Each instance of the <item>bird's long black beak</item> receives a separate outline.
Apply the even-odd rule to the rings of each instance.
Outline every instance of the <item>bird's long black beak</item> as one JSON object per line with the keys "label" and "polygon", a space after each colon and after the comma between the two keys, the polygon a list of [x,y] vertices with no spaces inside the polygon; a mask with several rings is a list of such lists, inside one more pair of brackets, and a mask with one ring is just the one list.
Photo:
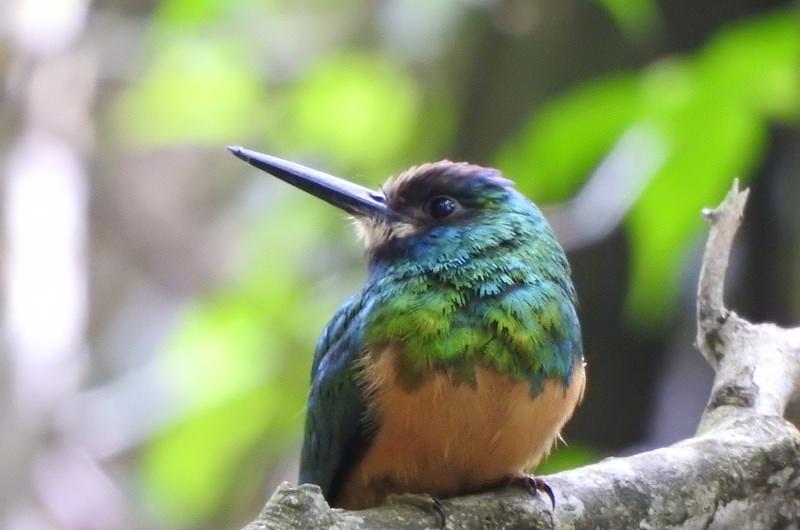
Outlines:
{"label": "bird's long black beak", "polygon": [[355,216],[378,218],[389,220],[399,220],[403,217],[386,204],[386,199],[383,193],[358,185],[337,177],[285,160],[253,151],[237,146],[229,146],[228,150],[243,161],[319,198]]}

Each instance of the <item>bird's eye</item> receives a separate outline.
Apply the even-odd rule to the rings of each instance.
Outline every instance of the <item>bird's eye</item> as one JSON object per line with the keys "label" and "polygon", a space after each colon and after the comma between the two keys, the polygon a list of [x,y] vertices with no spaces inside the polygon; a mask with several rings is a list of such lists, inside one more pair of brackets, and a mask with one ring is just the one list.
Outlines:
{"label": "bird's eye", "polygon": [[442,219],[447,217],[454,213],[458,207],[458,203],[452,198],[445,196],[438,196],[431,199],[428,204],[428,212],[431,217],[435,219]]}

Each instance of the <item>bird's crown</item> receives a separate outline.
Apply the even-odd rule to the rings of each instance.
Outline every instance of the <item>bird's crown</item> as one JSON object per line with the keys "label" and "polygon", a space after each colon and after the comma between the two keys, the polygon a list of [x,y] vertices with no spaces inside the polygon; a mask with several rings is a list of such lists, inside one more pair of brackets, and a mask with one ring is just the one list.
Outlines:
{"label": "bird's crown", "polygon": [[513,182],[505,177],[496,169],[460,162],[444,160],[411,167],[396,177],[391,178],[382,186],[380,195],[391,210],[401,215],[399,219],[389,220],[355,216],[357,231],[362,238],[369,253],[375,253],[392,240],[421,235],[437,228],[468,224],[484,212],[497,209],[513,191]]}

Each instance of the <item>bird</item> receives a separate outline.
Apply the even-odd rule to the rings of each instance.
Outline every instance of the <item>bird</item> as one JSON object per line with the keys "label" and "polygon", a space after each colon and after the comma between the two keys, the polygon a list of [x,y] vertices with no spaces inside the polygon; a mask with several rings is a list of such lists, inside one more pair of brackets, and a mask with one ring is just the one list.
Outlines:
{"label": "bird", "polygon": [[438,499],[479,492],[509,484],[543,485],[526,473],[549,452],[583,396],[586,378],[576,293],[567,259],[543,213],[497,169],[446,160],[413,166],[375,190],[292,162],[233,145],[228,148],[236,157],[350,214],[365,250],[368,272],[363,287],[339,308],[318,339],[313,358],[298,481],[318,485],[330,506],[358,510],[380,505],[389,495],[418,494]]}

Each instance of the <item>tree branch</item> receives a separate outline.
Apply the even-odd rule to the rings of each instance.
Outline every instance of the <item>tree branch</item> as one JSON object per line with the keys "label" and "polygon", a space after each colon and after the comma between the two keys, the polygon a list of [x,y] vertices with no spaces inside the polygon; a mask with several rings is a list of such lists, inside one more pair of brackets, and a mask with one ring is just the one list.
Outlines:
{"label": "tree branch", "polygon": [[[533,529],[660,528],[699,529],[732,528],[786,528],[800,520],[800,432],[782,417],[788,402],[797,397],[800,380],[800,328],[783,329],[771,324],[752,324],[724,307],[724,281],[733,239],[740,224],[748,192],[738,190],[738,181],[719,208],[702,212],[711,225],[698,287],[698,348],[716,371],[712,392],[696,436],[672,446],[624,458],[610,458],[596,464],[552,475],[546,478],[556,494],[557,506],[553,511],[546,499],[535,499],[516,488],[445,500],[448,528],[528,528]],[[341,529],[397,528],[418,529],[435,527],[434,515],[403,501],[356,513],[330,508],[315,485],[280,485],[257,519],[243,530],[335,527]]]}
{"label": "tree branch", "polygon": [[721,206],[714,210],[704,210],[703,214],[712,224],[700,277],[698,292],[698,329],[697,344],[701,352],[716,371],[716,375],[708,405],[701,420],[699,432],[704,432],[720,420],[749,410],[764,415],[783,416],[786,406],[797,393],[800,382],[800,328],[786,329],[770,324],[752,324],[725,307],[723,296],[724,282],[732,240],[741,221],[748,190],[740,192],[737,181]]}

